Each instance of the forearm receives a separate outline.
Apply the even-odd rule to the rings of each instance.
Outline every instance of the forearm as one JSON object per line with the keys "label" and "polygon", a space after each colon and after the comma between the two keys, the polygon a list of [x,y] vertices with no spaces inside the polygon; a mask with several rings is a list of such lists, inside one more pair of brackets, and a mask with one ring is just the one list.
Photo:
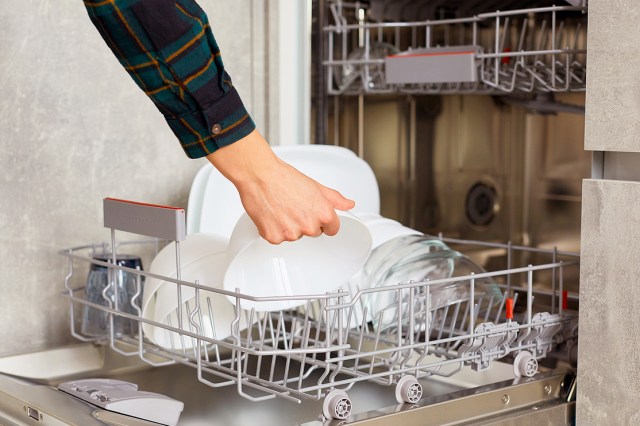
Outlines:
{"label": "forearm", "polygon": [[274,166],[279,161],[264,138],[260,134],[257,130],[255,130],[244,138],[238,141],[231,146],[220,149],[206,157],[219,171],[237,187],[244,185],[263,179]]}

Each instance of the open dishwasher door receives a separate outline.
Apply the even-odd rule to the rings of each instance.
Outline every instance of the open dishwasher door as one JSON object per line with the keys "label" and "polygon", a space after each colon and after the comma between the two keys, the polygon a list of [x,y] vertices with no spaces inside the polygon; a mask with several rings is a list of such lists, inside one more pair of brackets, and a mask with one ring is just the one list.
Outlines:
{"label": "open dishwasher door", "polygon": [[[74,353],[94,353],[98,362],[102,362],[103,368],[71,374],[67,366],[53,362],[48,371],[54,375],[58,368],[66,369],[68,377],[48,377],[35,381],[0,375],[0,422],[3,426],[44,425],[123,425],[140,426],[158,424],[100,408],[57,390],[57,383],[72,377],[102,377],[136,383],[140,389],[182,399],[185,403],[178,425],[241,425],[252,424],[258,419],[263,426],[304,424],[315,425],[354,424],[389,425],[399,423],[409,425],[476,424],[512,424],[522,415],[532,416],[526,420],[536,419],[536,424],[570,424],[574,409],[574,375],[566,371],[545,371],[532,378],[504,379],[512,375],[512,365],[497,362],[490,371],[477,373],[468,368],[450,379],[433,377],[420,380],[424,394],[423,399],[415,404],[397,404],[392,389],[366,382],[349,390],[349,397],[357,411],[346,420],[328,420],[321,417],[322,401],[306,400],[297,405],[280,398],[252,404],[239,395],[224,388],[212,389],[195,378],[191,368],[181,365],[150,369],[143,364],[137,364],[105,348],[89,348],[85,345],[76,345],[61,350],[71,359]],[[4,370],[18,362],[49,358],[55,352],[60,353],[61,349],[51,351],[19,356],[1,363],[0,368]],[[281,371],[286,368],[286,362],[278,362],[275,368]]]}

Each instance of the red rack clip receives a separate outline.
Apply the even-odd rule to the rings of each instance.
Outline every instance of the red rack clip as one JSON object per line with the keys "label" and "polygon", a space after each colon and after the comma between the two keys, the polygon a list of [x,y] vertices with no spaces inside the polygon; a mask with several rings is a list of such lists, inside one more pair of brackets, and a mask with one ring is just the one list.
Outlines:
{"label": "red rack clip", "polygon": [[[511,58],[507,56],[505,56],[501,58],[501,63],[504,64],[509,64]],[[511,51],[512,50],[508,47],[506,47],[505,49],[504,47],[503,53],[510,53]]]}
{"label": "red rack clip", "polygon": [[563,310],[567,310],[568,308],[568,291],[566,290],[565,289],[562,293],[562,308]]}
{"label": "red rack clip", "polygon": [[505,308],[506,313],[506,317],[508,320],[512,320],[513,318],[514,301],[513,298],[507,298],[506,301],[506,310]]}

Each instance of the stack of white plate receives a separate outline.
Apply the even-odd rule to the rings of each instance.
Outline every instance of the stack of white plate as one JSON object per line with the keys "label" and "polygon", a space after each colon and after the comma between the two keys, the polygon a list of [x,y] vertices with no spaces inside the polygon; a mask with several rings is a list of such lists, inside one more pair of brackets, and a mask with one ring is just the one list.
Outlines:
{"label": "stack of white plate", "polygon": [[[306,175],[326,186],[335,189],[357,203],[351,214],[340,212],[341,229],[336,237],[304,238],[299,241],[272,246],[260,239],[253,223],[247,218],[235,187],[210,164],[203,166],[194,179],[189,198],[187,213],[187,229],[189,236],[181,245],[181,279],[187,281],[197,281],[214,291],[201,291],[198,331],[190,322],[188,313],[193,311],[197,301],[193,288],[182,286],[182,306],[178,307],[177,286],[173,283],[155,279],[148,279],[144,290],[143,317],[177,328],[178,312],[182,311],[183,329],[219,339],[230,336],[230,325],[235,315],[234,305],[215,289],[223,289],[257,297],[286,297],[267,301],[256,301],[241,298],[241,308],[259,311],[271,311],[287,309],[304,304],[305,300],[291,299],[297,295],[315,295],[350,287],[348,281],[365,264],[372,247],[372,238],[375,247],[393,237],[394,233],[405,235],[418,233],[380,215],[380,201],[377,181],[369,165],[348,149],[332,146],[300,145],[273,148],[276,155]],[[164,347],[188,349],[193,346],[193,340],[145,323],[143,328],[147,338]],[[170,245],[160,252],[149,268],[150,273],[176,278],[175,245]],[[246,321],[241,324],[241,328],[247,327]]]}
{"label": "stack of white plate", "polygon": [[[346,148],[326,145],[295,145],[272,148],[277,156],[304,174],[324,185],[334,189],[356,202],[356,206],[351,212],[355,214],[364,213],[380,214],[380,201],[378,185],[374,173],[368,164]],[[205,164],[196,176],[190,192],[187,213],[187,233],[206,233],[216,235],[228,240],[237,222],[245,212],[236,189],[225,177],[210,164]]]}
{"label": "stack of white plate", "polygon": [[[361,290],[393,285],[401,281],[446,278],[454,275],[454,269],[463,270],[459,265],[471,265],[469,271],[481,272],[461,254],[451,251],[441,241],[421,237],[422,233],[380,215],[380,200],[378,186],[373,172],[366,162],[347,149],[333,146],[301,145],[273,148],[277,155],[306,175],[354,200],[357,206],[350,212],[338,212],[341,220],[341,231],[334,237],[307,238],[274,246],[261,239],[254,224],[246,215],[235,187],[208,163],[197,173],[190,192],[187,219],[188,238],[181,243],[181,280],[195,282],[208,288],[197,293],[192,287],[181,285],[181,306],[178,300],[178,285],[155,277],[146,280],[143,297],[143,317],[178,329],[178,319],[182,316],[182,329],[215,339],[223,339],[231,335],[234,320],[239,319],[240,330],[246,329],[251,317],[255,321],[260,313],[302,307],[316,296],[342,288],[349,290],[348,303]],[[388,311],[390,317],[394,316],[395,292],[382,292],[359,300],[351,314],[351,326],[356,327],[372,320],[377,327],[384,327],[385,317],[379,313]],[[146,337],[161,346],[176,349],[193,349],[195,340],[146,323],[143,328]],[[177,265],[174,243],[161,251],[151,264],[149,272],[166,277],[176,278]],[[324,314],[316,302],[309,310],[311,318]],[[249,297],[234,297],[220,290],[240,293]],[[453,290],[441,293],[444,300],[454,296]],[[201,309],[191,316],[197,305]],[[240,312],[235,306],[239,299]]]}

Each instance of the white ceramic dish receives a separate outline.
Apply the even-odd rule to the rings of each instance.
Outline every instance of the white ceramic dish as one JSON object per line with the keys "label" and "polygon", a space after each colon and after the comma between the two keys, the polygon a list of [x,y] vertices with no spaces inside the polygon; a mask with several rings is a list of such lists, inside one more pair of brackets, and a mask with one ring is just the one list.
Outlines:
{"label": "white ceramic dish", "polygon": [[[239,220],[233,232],[228,251],[228,266],[224,278],[224,289],[256,297],[316,295],[325,293],[346,285],[348,280],[361,268],[368,257],[371,249],[371,236],[365,225],[352,215],[346,212],[338,212],[341,223],[340,230],[336,236],[330,237],[323,235],[316,238],[304,237],[297,241],[273,245],[260,237],[255,226],[246,213]],[[243,309],[250,309],[254,308],[258,311],[276,311],[302,305],[306,300],[290,300],[256,301],[241,299],[240,304]],[[230,302],[235,303],[235,298],[230,297]]]}
{"label": "white ceramic dish", "polygon": [[[304,174],[356,201],[356,205],[352,212],[366,212],[379,213],[380,207],[379,191],[376,179],[369,165],[348,149],[334,146],[320,145],[297,145],[293,146],[273,147],[274,151],[281,159],[290,164]],[[188,228],[190,232],[203,232],[219,236],[228,240],[238,220],[244,211],[236,188],[212,166],[203,195],[198,224]]]}
{"label": "white ceramic dish", "polygon": [[[376,213],[360,213],[355,215],[359,219],[365,224],[371,233],[372,241],[372,250],[395,238],[410,235],[423,235],[418,231],[404,226],[400,223],[394,220],[386,218]],[[363,274],[361,269],[350,279],[346,287],[349,289],[351,296],[355,296],[358,291],[369,288],[370,284]],[[365,313],[363,303],[356,303],[352,312],[350,324],[351,328],[362,326]],[[311,311],[310,316],[315,319],[315,312],[318,312],[319,306],[315,306],[315,309]],[[366,315],[368,321],[372,321],[371,311],[369,310]],[[345,311],[345,322],[347,319],[348,311]],[[364,296],[367,299],[371,296]],[[352,300],[349,297],[348,301]]]}
{"label": "white ceramic dish", "polygon": [[[226,262],[227,242],[219,237],[199,233],[190,235],[180,244],[181,272],[181,280],[198,283],[211,288],[221,288]],[[142,314],[143,318],[178,327],[178,307],[177,284],[148,276],[145,283],[143,295]],[[200,291],[200,300],[202,319],[202,329],[200,333],[206,336],[221,339],[229,336],[234,315],[234,308],[224,296],[214,292]],[[161,250],[151,263],[149,272],[171,278],[177,278],[176,270],[175,243],[171,243]],[[143,324],[143,330],[147,338],[160,346],[177,349],[183,348],[182,340],[179,335],[148,324]],[[189,302],[189,308],[192,312],[196,305],[194,288],[181,285],[183,320],[183,330],[195,331],[189,323],[186,306]],[[184,348],[190,348],[194,344],[193,339],[184,338]],[[211,324],[213,318],[213,328]]]}
{"label": "white ceramic dish", "polygon": [[409,235],[422,235],[422,233],[416,230],[406,227],[399,222],[384,217],[378,214],[367,213],[359,214],[355,215],[366,225],[370,232],[372,237],[372,249],[374,249],[388,241],[397,237]]}
{"label": "white ceramic dish", "polygon": [[186,223],[188,234],[196,233],[200,227],[200,221],[202,209],[202,205],[207,183],[210,175],[214,168],[209,162],[200,168],[194,179],[190,190],[187,211]]}
{"label": "white ceramic dish", "polygon": [[[235,317],[234,309],[225,296],[218,293],[206,291],[199,291],[199,302],[200,314],[197,314],[195,320],[199,327],[197,333],[214,339],[223,339],[231,335],[232,323]],[[226,252],[207,255],[182,268],[182,279],[186,281],[195,282],[210,288],[221,288],[226,260]],[[158,289],[155,304],[155,320],[164,324],[179,328],[177,290],[174,284],[165,284]],[[178,349],[189,349],[197,344],[195,340],[157,327],[153,327],[152,334],[149,338],[162,347]],[[182,286],[182,329],[196,333],[196,328],[190,323],[189,312],[194,312],[197,306],[196,293],[194,288]],[[240,330],[244,330],[247,326],[243,316],[240,325]]]}
{"label": "white ceramic dish", "polygon": [[[209,253],[225,253],[227,249],[228,244],[226,240],[210,235],[198,233],[189,235],[186,239],[180,243],[180,250],[181,264],[183,267],[189,263]],[[149,267],[148,272],[163,276],[176,277],[176,262],[175,243],[170,243],[161,250],[152,261]],[[142,315],[149,318],[154,314],[151,311],[150,303],[155,302],[155,296],[159,287],[165,282],[148,276],[144,285],[142,303]]]}

